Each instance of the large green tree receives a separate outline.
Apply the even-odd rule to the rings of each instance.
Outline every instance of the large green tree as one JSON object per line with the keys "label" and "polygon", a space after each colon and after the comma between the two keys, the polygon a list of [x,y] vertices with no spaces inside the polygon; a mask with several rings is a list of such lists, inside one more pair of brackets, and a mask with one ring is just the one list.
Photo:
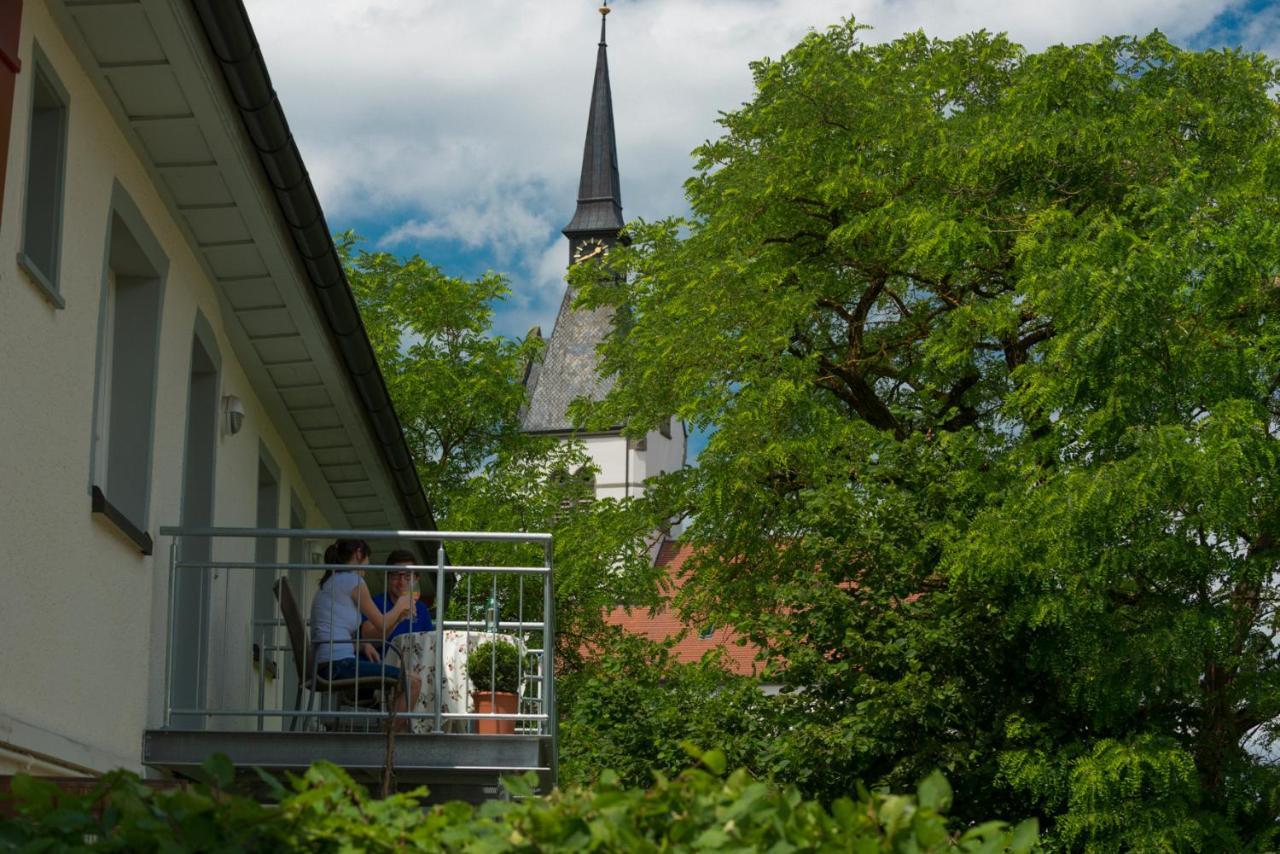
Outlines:
{"label": "large green tree", "polygon": [[1073,849],[1236,850],[1275,831],[1280,804],[1276,767],[1259,758],[1278,731],[1280,668],[1275,640],[1280,524],[1280,353],[1280,153],[1275,64],[1259,54],[1180,50],[1159,34],[1030,52],[985,32],[945,42],[919,35],[868,45],[851,22],[809,36],[778,60],[755,63],[754,99],[722,117],[723,135],[698,149],[689,220],[633,225],[631,245],[581,273],[584,304],[617,306],[619,322],[604,349],[604,369],[618,377],[608,401],[582,417],[648,430],[673,413],[714,433],[697,466],[668,483],[701,551],[681,603],[698,621],[732,624],[762,645],[798,695],[763,759],[823,797],[847,793],[854,780],[900,786],[939,766],[956,782],[964,815],[1039,813],[1057,845]]}

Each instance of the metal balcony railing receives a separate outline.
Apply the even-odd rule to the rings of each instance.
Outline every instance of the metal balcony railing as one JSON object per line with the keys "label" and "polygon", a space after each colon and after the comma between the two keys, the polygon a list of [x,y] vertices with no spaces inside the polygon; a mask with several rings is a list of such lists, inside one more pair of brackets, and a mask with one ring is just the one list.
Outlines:
{"label": "metal balcony railing", "polygon": [[[168,731],[336,733],[379,732],[392,725],[410,735],[470,734],[481,721],[514,721],[516,734],[551,738],[551,757],[555,757],[554,599],[550,534],[164,527],[159,532],[168,539],[168,596],[163,728]],[[350,684],[318,678],[317,659],[328,659],[312,636],[312,604],[324,572],[359,569],[371,591],[385,590],[387,572],[414,572],[416,591],[428,602],[433,629],[384,642],[387,638],[353,638],[356,647],[367,640],[384,648],[383,660],[374,675],[358,675]],[[517,646],[518,702],[514,712],[477,712],[473,706],[466,657],[480,642],[497,639]],[[376,556],[406,545],[435,549],[435,562],[404,565],[327,566],[317,561],[325,545],[339,539],[367,540]],[[471,547],[483,550],[490,563],[449,566],[446,553]],[[392,704],[409,686],[412,676],[420,677],[421,689],[400,709]],[[487,682],[492,685],[499,672],[495,653]]]}

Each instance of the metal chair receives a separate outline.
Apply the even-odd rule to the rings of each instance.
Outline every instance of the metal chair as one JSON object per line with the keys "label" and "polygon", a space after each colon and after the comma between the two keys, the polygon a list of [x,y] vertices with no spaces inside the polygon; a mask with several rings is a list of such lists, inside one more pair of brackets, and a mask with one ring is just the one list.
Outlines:
{"label": "metal chair", "polygon": [[[291,651],[298,678],[298,687],[293,708],[300,714],[295,715],[289,726],[290,731],[296,729],[300,718],[304,721],[310,717],[316,693],[336,694],[353,706],[365,708],[377,707],[378,701],[372,697],[362,699],[358,692],[360,688],[378,690],[386,697],[398,684],[407,694],[407,679],[402,670],[399,676],[387,674],[371,677],[329,680],[319,675],[314,657],[309,655],[310,647],[303,619],[286,578],[278,578],[272,587],[280,607],[289,637]],[[302,692],[306,688],[309,692],[305,714],[301,708]]]}

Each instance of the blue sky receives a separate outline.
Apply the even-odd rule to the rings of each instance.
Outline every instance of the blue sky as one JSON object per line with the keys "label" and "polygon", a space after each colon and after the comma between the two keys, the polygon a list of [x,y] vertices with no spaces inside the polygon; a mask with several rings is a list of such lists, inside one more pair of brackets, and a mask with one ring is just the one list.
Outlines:
{"label": "blue sky", "polygon": [[[573,212],[599,24],[595,0],[542,0],[520,3],[473,0],[309,0],[305,7],[289,0],[245,0],[269,68],[333,230],[355,229],[377,248],[403,255],[420,254],[453,275],[473,276],[492,269],[508,274],[514,294],[497,313],[497,332],[521,337],[535,323],[549,333],[561,298],[567,249],[559,232]],[[943,38],[979,29],[1005,32],[1030,49],[1121,33],[1144,33],[1159,28],[1179,43],[1198,48],[1239,46],[1280,56],[1280,4],[1255,0],[852,0],[615,0],[609,20],[610,58],[625,216],[650,219],[685,212],[681,185],[690,173],[690,150],[716,133],[715,116],[750,97],[749,61],[782,53],[811,28],[821,28],[851,14],[874,28],[868,38],[890,38],[915,28]]]}

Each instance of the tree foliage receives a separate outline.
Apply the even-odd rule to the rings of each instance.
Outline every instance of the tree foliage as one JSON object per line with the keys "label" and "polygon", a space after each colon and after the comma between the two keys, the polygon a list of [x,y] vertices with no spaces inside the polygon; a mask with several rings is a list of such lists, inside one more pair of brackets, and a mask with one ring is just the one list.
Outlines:
{"label": "tree foliage", "polygon": [[761,645],[809,706],[780,737],[809,747],[808,792],[836,798],[859,779],[899,786],[942,766],[964,794],[963,815],[1035,810],[1061,846],[1088,850],[1238,850],[1274,834],[1280,809],[1280,776],[1257,753],[1279,735],[1280,665],[1275,644],[1279,524],[1280,160],[1275,64],[1259,54],[1180,50],[1159,34],[1030,52],[986,32],[944,42],[916,34],[873,46],[850,22],[809,36],[779,60],[755,63],[755,98],[722,118],[723,136],[700,147],[688,190],[692,219],[631,226],[632,245],[579,272],[583,305],[614,305],[619,321],[602,352],[616,383],[605,405],[578,414],[643,432],[672,414],[715,432],[697,466],[667,483],[700,551],[681,603],[695,620],[733,625]]}
{"label": "tree foliage", "polygon": [[361,239],[351,231],[336,236],[335,241],[365,326],[419,470],[419,476],[439,518],[447,517],[453,499],[488,459],[519,440],[519,411],[524,399],[522,380],[527,362],[539,354],[539,342],[534,337],[520,341],[491,334],[493,306],[509,295],[508,283],[500,274],[488,273],[474,280],[450,276],[417,255],[404,260],[388,252],[371,252],[360,247]]}
{"label": "tree foliage", "polygon": [[574,788],[544,797],[532,797],[529,779],[508,780],[508,790],[519,800],[493,801],[479,807],[456,801],[423,809],[419,801],[425,789],[376,800],[339,768],[321,761],[286,787],[263,775],[279,800],[269,806],[229,792],[232,771],[224,756],[207,763],[208,783],[176,791],[154,792],[129,773],[114,772],[89,794],[77,797],[33,777],[15,777],[11,816],[0,819],[0,850],[110,852],[232,851],[255,852],[401,852],[666,851],[723,850],[728,851],[939,852],[1029,852],[1037,841],[1034,821],[1011,828],[999,820],[953,831],[945,821],[952,794],[944,776],[936,773],[921,781],[916,796],[865,793],[835,802],[829,810],[791,790],[769,786],[740,771],[726,775],[724,754],[694,751],[704,767],[688,769],[647,789],[628,789],[608,777],[592,789]]}
{"label": "tree foliage", "polygon": [[629,633],[598,634],[599,642],[585,666],[558,681],[560,779],[562,783],[593,784],[608,770],[624,785],[642,788],[652,784],[655,774],[672,776],[689,763],[684,744],[716,744],[732,767],[742,767],[763,778],[773,776],[783,758],[771,750],[788,721],[783,701],[762,694],[757,680],[728,673],[714,653],[700,662],[682,663],[671,652],[671,641],[659,644]]}

